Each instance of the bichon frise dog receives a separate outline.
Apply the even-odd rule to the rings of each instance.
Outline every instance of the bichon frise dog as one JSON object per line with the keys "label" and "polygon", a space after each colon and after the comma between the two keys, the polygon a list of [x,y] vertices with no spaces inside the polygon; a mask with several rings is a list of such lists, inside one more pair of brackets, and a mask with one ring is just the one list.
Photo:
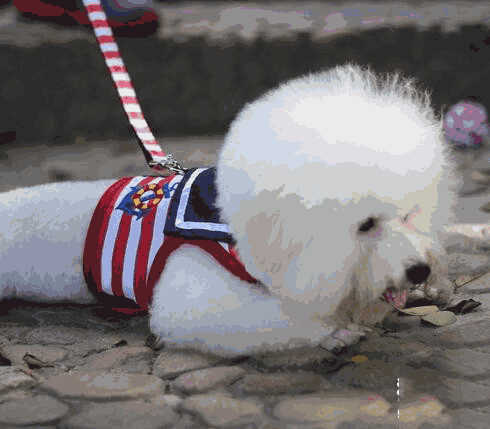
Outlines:
{"label": "bichon frise dog", "polygon": [[231,125],[216,168],[192,169],[184,176],[126,178],[115,181],[56,183],[9,191],[0,195],[0,299],[19,298],[45,302],[73,301],[86,304],[96,299],[85,283],[103,299],[114,299],[109,305],[131,309],[129,301],[149,310],[151,331],[168,347],[189,347],[224,355],[237,355],[327,343],[336,329],[351,324],[368,325],[381,320],[393,306],[404,306],[408,290],[422,284],[438,287],[438,300],[446,302],[451,292],[440,234],[450,218],[455,195],[450,168],[445,157],[440,122],[431,109],[428,96],[417,91],[411,82],[396,75],[382,77],[356,66],[348,65],[289,81],[246,106]]}

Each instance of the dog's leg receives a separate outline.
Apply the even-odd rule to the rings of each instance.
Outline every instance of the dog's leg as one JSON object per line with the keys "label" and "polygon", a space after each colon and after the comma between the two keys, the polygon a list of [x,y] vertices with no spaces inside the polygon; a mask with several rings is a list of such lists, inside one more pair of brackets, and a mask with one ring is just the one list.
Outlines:
{"label": "dog's leg", "polygon": [[84,282],[82,270],[82,257],[86,231],[93,211],[103,191],[110,185],[112,181],[98,181],[96,182],[74,182],[56,183],[18,189],[0,194],[0,299],[18,298],[40,302],[67,302],[87,303],[95,301]]}
{"label": "dog's leg", "polygon": [[317,345],[334,331],[333,327],[326,326],[319,321],[300,316],[293,320],[283,313],[279,299],[263,292],[258,288],[238,279],[219,266],[212,257],[197,248],[183,247],[169,257],[165,271],[155,288],[150,318],[150,327],[153,333],[163,341],[166,347],[188,347],[225,356],[231,356],[270,351],[278,351],[305,345]]}

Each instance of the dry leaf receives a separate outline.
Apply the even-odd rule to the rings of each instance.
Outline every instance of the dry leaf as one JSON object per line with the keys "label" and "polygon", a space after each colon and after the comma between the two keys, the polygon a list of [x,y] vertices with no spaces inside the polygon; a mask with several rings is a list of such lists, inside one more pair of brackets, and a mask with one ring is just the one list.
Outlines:
{"label": "dry leaf", "polygon": [[359,364],[365,362],[369,360],[367,356],[363,355],[356,355],[351,358],[351,361],[357,364]]}
{"label": "dry leaf", "polygon": [[449,311],[440,311],[433,313],[431,313],[422,317],[422,321],[430,324],[436,326],[445,326],[449,325],[453,323],[457,320],[455,314]]}
{"label": "dry leaf", "polygon": [[414,307],[402,309],[398,309],[400,312],[406,314],[416,316],[422,316],[430,314],[439,311],[437,306],[433,305],[429,305],[431,306],[424,306]]}
{"label": "dry leaf", "polygon": [[472,299],[465,299],[450,307],[447,307],[447,311],[448,310],[456,314],[465,314],[472,311],[481,305],[481,302],[476,301]]}

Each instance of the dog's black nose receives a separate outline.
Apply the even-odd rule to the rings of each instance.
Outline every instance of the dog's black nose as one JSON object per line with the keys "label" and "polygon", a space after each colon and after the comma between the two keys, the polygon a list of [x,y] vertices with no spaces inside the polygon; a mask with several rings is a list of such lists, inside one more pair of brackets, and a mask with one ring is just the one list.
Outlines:
{"label": "dog's black nose", "polygon": [[429,265],[422,263],[417,264],[413,265],[406,269],[406,276],[409,281],[413,284],[419,284],[425,282],[429,276],[431,272]]}

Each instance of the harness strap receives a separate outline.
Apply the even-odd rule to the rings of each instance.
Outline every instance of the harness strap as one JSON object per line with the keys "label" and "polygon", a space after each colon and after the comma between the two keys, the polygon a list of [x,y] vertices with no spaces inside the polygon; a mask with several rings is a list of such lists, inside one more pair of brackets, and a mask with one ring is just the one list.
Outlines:
{"label": "harness strap", "polygon": [[145,119],[129,75],[123,61],[116,41],[113,36],[113,33],[107,21],[106,15],[101,5],[100,0],[82,0],[95,34],[98,43],[117,90],[120,99],[130,123],[136,134],[139,144],[143,151],[146,160],[149,166],[159,171],[167,169],[183,175],[184,170],[182,166],[175,160],[171,154],[166,154],[156,140]]}
{"label": "harness strap", "polygon": [[187,244],[191,241],[193,245],[197,246],[213,257],[215,260],[233,274],[242,280],[252,284],[257,284],[258,280],[253,277],[247,272],[245,267],[239,259],[236,250],[231,251],[232,257],[218,242],[211,240],[200,240],[202,239],[191,240],[181,237],[165,236],[164,243],[157,252],[154,262],[149,272],[146,289],[140,291],[136,296],[136,301],[142,309],[148,309],[153,296],[153,291],[166,265],[169,256],[182,245]]}

